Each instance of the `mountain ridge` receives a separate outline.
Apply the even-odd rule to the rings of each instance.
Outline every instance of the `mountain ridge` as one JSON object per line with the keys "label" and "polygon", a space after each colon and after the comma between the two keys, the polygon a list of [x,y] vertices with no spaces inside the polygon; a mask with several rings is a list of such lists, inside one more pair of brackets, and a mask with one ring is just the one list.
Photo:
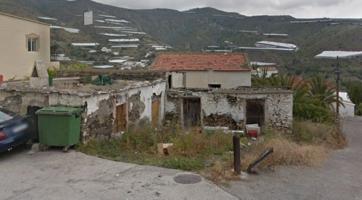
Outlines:
{"label": "mountain ridge", "polygon": [[[86,10],[92,10],[98,14],[106,14],[130,21],[138,29],[145,32],[155,41],[173,46],[174,50],[189,51],[200,51],[212,45],[224,48],[243,46],[254,46],[256,41],[265,40],[297,44],[300,48],[298,52],[291,54],[267,51],[255,52],[248,52],[251,60],[278,63],[281,71],[288,73],[311,75],[317,73],[326,73],[331,76],[330,62],[315,60],[313,56],[324,50],[362,50],[362,20],[356,19],[331,19],[327,18],[305,19],[300,19],[287,15],[269,15],[247,16],[233,12],[227,12],[213,8],[195,8],[184,11],[169,9],[134,9],[122,8],[86,0],[79,0],[72,2],[61,0],[0,0],[0,10],[14,14],[35,19],[39,16],[55,17],[64,25],[81,29],[82,36],[56,34],[55,40],[63,40],[66,36],[66,41],[85,41],[98,39],[99,35],[85,27],[82,27],[82,20],[79,16]],[[360,66],[362,60],[347,62],[349,66],[344,69],[345,75],[354,78],[362,79],[362,70]],[[287,34],[289,37],[275,37],[265,36],[264,33],[272,33]]]}

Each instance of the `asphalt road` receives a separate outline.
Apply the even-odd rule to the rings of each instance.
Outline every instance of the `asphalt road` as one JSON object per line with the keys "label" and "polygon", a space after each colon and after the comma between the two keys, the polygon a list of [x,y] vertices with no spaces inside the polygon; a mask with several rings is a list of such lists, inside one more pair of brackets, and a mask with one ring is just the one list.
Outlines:
{"label": "asphalt road", "polygon": [[362,118],[348,119],[343,121],[343,129],[348,139],[349,143],[348,148],[333,152],[331,156],[325,164],[319,168],[309,168],[285,167],[279,168],[274,172],[269,172],[256,176],[250,176],[249,180],[241,182],[234,182],[229,185],[231,186],[224,189],[242,200],[321,200],[362,200]]}

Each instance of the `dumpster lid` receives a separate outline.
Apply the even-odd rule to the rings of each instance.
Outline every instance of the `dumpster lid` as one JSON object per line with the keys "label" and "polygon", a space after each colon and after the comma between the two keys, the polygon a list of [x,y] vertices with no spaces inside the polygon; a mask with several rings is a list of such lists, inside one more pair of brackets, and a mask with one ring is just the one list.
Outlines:
{"label": "dumpster lid", "polygon": [[57,106],[52,106],[54,107],[48,107],[42,108],[42,109],[37,111],[36,114],[48,114],[53,115],[51,114],[58,115],[73,115],[80,114],[82,111],[82,109],[78,107],[79,108],[75,107]]}

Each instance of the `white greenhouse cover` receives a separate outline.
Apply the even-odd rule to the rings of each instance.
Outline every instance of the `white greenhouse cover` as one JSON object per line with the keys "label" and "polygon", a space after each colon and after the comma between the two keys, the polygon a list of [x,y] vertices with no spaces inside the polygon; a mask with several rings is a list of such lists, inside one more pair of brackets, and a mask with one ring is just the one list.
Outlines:
{"label": "white greenhouse cover", "polygon": [[316,56],[314,57],[319,58],[335,59],[339,58],[343,59],[344,58],[350,58],[360,56],[362,56],[362,51],[323,51],[323,52],[319,54]]}

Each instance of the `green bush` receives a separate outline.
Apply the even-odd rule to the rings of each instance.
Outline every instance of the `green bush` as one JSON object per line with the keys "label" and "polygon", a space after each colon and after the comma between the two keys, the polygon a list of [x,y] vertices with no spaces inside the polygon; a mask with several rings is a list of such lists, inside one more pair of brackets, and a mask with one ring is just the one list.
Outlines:
{"label": "green bush", "polygon": [[196,157],[196,158],[175,157],[171,157],[167,158],[162,161],[160,166],[162,167],[175,169],[186,170],[200,170],[204,168],[204,160],[200,158]]}
{"label": "green bush", "polygon": [[362,115],[362,82],[360,81],[350,81],[344,84],[346,85],[347,91],[351,100],[356,106],[356,115]]}
{"label": "green bush", "polygon": [[294,98],[293,107],[293,114],[296,119],[306,120],[310,120],[316,122],[328,122],[333,120],[333,115],[332,105],[337,102],[335,92],[335,88],[331,87],[327,80],[323,76],[317,75],[308,80],[301,79],[300,77],[282,75],[268,78],[263,78],[253,77],[253,85],[259,87],[275,87],[289,89],[294,91],[293,100]]}
{"label": "green bush", "polygon": [[357,107],[356,109],[356,113],[357,115],[362,116],[362,103],[360,103]]}
{"label": "green bush", "polygon": [[[131,128],[130,130],[117,139],[93,139],[88,143],[79,147],[79,150],[85,153],[96,156],[117,161],[130,162],[138,164],[144,164],[184,170],[198,170],[204,168],[205,163],[214,156],[221,156],[232,149],[232,135],[229,134],[219,133],[208,134],[200,133],[196,130],[186,133],[175,127],[168,127],[156,130],[149,125],[142,125],[142,127]],[[158,155],[157,146],[160,143],[174,143],[174,146],[171,148],[169,156]]]}
{"label": "green bush", "polygon": [[344,148],[347,142],[343,134],[342,134],[334,123],[317,123],[309,121],[294,121],[293,128],[293,136],[295,141],[301,143],[313,144],[320,145],[324,145],[333,148]]}

